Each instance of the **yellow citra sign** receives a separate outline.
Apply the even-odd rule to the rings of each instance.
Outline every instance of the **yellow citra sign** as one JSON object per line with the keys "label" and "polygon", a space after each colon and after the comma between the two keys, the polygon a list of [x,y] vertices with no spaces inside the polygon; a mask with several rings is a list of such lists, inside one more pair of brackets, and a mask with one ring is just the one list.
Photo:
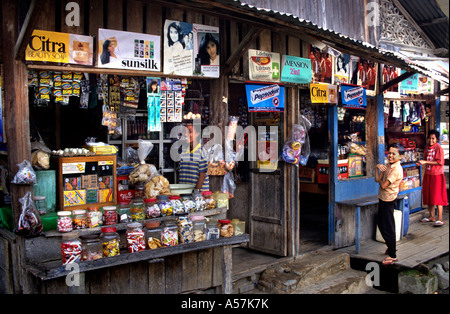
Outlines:
{"label": "yellow citra sign", "polygon": [[311,100],[312,103],[337,103],[338,96],[337,93],[337,86],[335,85],[320,83],[312,83],[314,84],[310,84],[310,88]]}
{"label": "yellow citra sign", "polygon": [[65,63],[69,63],[69,50],[70,34],[47,31],[39,30],[34,30],[26,49],[25,58],[26,61],[39,61],[48,62]]}

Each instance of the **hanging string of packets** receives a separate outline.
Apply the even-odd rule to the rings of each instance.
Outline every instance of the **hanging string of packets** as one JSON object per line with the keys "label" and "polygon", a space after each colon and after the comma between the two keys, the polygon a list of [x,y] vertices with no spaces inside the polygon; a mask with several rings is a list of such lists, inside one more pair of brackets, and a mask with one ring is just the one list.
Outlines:
{"label": "hanging string of packets", "polygon": [[[55,103],[62,105],[69,105],[69,97],[73,96],[78,97],[83,97],[83,101],[88,96],[84,95],[90,93],[88,88],[81,89],[83,78],[83,73],[79,72],[64,72],[42,71],[38,71],[30,70],[28,73],[28,87],[35,87],[35,96],[34,105],[41,107],[47,107],[53,97]],[[80,106],[82,108],[87,108],[86,104],[82,102]]]}

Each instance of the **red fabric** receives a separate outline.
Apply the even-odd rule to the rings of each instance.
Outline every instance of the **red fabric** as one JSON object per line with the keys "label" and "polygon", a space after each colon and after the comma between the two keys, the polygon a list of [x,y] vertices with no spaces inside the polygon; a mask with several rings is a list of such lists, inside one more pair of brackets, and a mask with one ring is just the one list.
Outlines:
{"label": "red fabric", "polygon": [[444,206],[448,204],[446,185],[445,177],[444,174],[436,175],[430,175],[425,173],[422,184],[423,202],[426,205],[442,205]]}
{"label": "red fabric", "polygon": [[444,174],[444,153],[443,149],[438,142],[435,145],[431,146],[427,146],[424,152],[424,157],[425,157],[427,161],[434,161],[438,162],[438,165],[424,165],[425,171],[426,174],[433,175]]}

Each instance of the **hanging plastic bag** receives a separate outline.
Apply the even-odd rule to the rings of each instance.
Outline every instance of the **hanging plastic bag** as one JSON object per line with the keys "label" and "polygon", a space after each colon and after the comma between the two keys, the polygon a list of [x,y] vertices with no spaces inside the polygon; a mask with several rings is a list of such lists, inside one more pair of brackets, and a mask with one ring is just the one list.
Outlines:
{"label": "hanging plastic bag", "polygon": [[226,173],[225,167],[225,163],[223,153],[223,149],[221,144],[214,144],[210,149],[208,153],[208,169],[207,171],[208,175],[218,176],[223,175]]}
{"label": "hanging plastic bag", "polygon": [[158,174],[156,167],[152,164],[146,164],[145,161],[146,158],[150,153],[154,145],[150,141],[146,140],[138,140],[138,146],[137,152],[139,160],[139,164],[136,169],[131,172],[129,176],[130,182],[134,184],[138,182],[147,182],[153,177]]}
{"label": "hanging plastic bag", "polygon": [[20,198],[19,201],[22,205],[22,212],[19,218],[17,227],[13,230],[16,234],[26,236],[28,237],[37,236],[42,232],[43,226],[42,222],[33,202],[31,192],[27,192],[24,197]]}
{"label": "hanging plastic bag", "polygon": [[20,167],[18,171],[15,175],[12,181],[11,182],[15,184],[35,184],[36,182],[36,175],[33,169],[31,163],[27,160],[25,160],[16,166]]}
{"label": "hanging plastic bag", "polygon": [[234,197],[235,189],[236,189],[236,185],[234,181],[234,177],[232,172],[227,172],[224,176],[221,189],[222,193],[227,193],[229,198],[230,199]]}
{"label": "hanging plastic bag", "polygon": [[311,123],[302,115],[301,115],[299,124],[294,124],[291,129],[289,133],[288,137],[283,146],[281,154],[281,159],[287,163],[295,164],[296,166],[301,165],[303,166],[306,165],[310,154],[310,149],[308,131],[311,127]]}

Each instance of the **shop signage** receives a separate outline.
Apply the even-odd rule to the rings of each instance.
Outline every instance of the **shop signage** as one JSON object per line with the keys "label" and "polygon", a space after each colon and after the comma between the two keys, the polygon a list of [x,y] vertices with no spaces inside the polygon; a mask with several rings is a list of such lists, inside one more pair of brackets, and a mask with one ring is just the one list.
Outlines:
{"label": "shop signage", "polygon": [[160,52],[160,36],[113,30],[99,29],[98,34],[98,67],[105,68],[110,68],[136,70],[157,71],[161,71]]}
{"label": "shop signage", "polygon": [[258,81],[273,82],[280,82],[280,54],[278,53],[269,52],[251,49],[248,50],[249,66],[249,76],[250,80]]}
{"label": "shop signage", "polygon": [[249,112],[280,112],[284,111],[284,86],[279,84],[269,84],[247,83],[246,86],[246,92]]}
{"label": "shop signage", "polygon": [[[400,88],[402,92],[406,92],[417,91],[418,89],[419,79],[419,75],[420,74],[416,73],[415,74],[406,79],[401,82]],[[401,75],[405,73],[405,71],[403,70],[401,70]]]}
{"label": "shop signage", "polygon": [[166,20],[164,27],[164,73],[185,76],[219,77],[220,73],[220,46],[219,27],[198,24],[194,24],[170,20]]}
{"label": "shop signage", "polygon": [[26,49],[25,56],[25,61],[33,61],[52,62],[66,64],[71,64],[92,65],[93,57],[93,37],[81,35],[55,32],[39,30],[34,30]]}
{"label": "shop signage", "polygon": [[311,102],[314,103],[328,103],[337,104],[338,99],[337,92],[337,86],[335,85],[319,83],[312,83],[314,84],[310,84]]}
{"label": "shop signage", "polygon": [[354,85],[341,84],[341,93],[342,103],[344,108],[358,108],[365,109],[367,105],[366,94],[366,89],[360,86]]}
{"label": "shop signage", "polygon": [[311,61],[310,59],[295,57],[296,56],[282,55],[282,66],[281,81],[284,82],[300,84],[308,84],[312,81]]}

